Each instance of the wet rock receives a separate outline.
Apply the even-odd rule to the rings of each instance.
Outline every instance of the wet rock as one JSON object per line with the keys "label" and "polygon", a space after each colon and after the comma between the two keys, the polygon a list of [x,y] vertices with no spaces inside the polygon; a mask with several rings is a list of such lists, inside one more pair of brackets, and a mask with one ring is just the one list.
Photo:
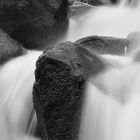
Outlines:
{"label": "wet rock", "polygon": [[84,0],[73,0],[69,1],[71,5],[70,6],[70,13],[69,11],[70,18],[75,18],[73,19],[77,20],[83,16],[85,16],[86,13],[90,10],[94,8],[94,9],[99,7],[97,7],[97,5],[106,4],[110,4],[110,1],[108,0],[99,0],[101,1],[97,0],[98,1],[94,0],[96,1]]}
{"label": "wet rock", "polygon": [[84,2],[94,6],[96,6],[104,4],[109,4],[113,3],[114,4],[118,2],[118,0],[81,0],[81,2]]}
{"label": "wet rock", "polygon": [[84,2],[89,4],[92,5],[96,6],[99,5],[104,4],[99,0],[81,0],[81,2]]}
{"label": "wet rock", "polygon": [[[125,47],[121,44],[123,44],[126,40],[112,38],[100,37],[102,38],[96,37],[90,37],[87,39],[81,39],[74,43],[70,42],[65,42],[53,47],[53,48],[45,51],[39,58],[36,64],[35,79],[33,90],[33,100],[37,116],[40,129],[41,130],[42,140],[50,139],[53,140],[78,140],[81,117],[82,108],[84,100],[84,87],[85,83],[90,76],[93,76],[103,71],[106,67],[106,63],[104,59],[98,53],[102,54],[110,52],[115,54],[115,48],[117,54],[121,54],[125,51],[121,48]],[[115,46],[114,42],[122,46]],[[123,43],[119,43],[122,41]]]}
{"label": "wet rock", "polygon": [[23,48],[22,44],[19,43],[13,39],[6,33],[2,30],[0,28],[0,64],[2,64],[9,60],[13,58],[24,54],[25,52],[26,54],[26,50]]}
{"label": "wet rock", "polygon": [[[85,76],[89,75],[91,69],[97,67],[97,64],[101,66],[99,71],[103,69],[103,64],[96,58],[99,56],[95,56],[96,60],[90,60],[91,58],[87,59],[85,54],[71,42],[67,42],[58,45],[58,46],[53,48],[52,50],[48,50],[43,53],[38,60],[36,66],[36,72],[35,70],[36,79],[33,90],[33,99],[34,103],[40,128],[41,128],[42,140],[50,139],[53,140],[78,140],[78,135],[81,116],[82,106],[84,94],[83,95],[85,80],[88,78]],[[94,64],[90,63],[90,61],[94,61]],[[97,70],[96,71],[97,74]]]}
{"label": "wet rock", "polygon": [[74,140],[78,138],[78,133],[79,129],[78,125],[79,125],[80,118],[78,117],[81,109],[81,99],[83,95],[84,79],[82,76],[75,76],[71,74],[71,67],[68,65],[58,60],[47,57],[47,54],[43,54],[40,58],[37,63],[36,77],[36,81],[34,85],[34,89],[33,93],[34,97],[34,103],[37,114],[38,120],[41,130],[42,136],[42,140],[50,139],[53,140],[60,140],[58,139],[65,140],[69,140],[74,139]]}
{"label": "wet rock", "polygon": [[92,8],[94,7],[90,5],[82,2],[75,2],[74,4],[70,6],[70,14],[69,12],[70,17],[76,19],[74,20],[78,20],[78,18],[80,18],[87,12]]}
{"label": "wet rock", "polygon": [[[101,3],[106,4],[116,4],[120,2],[120,0],[100,0]],[[95,0],[91,0],[93,1]]]}
{"label": "wet rock", "polygon": [[118,38],[110,37],[94,36],[90,36],[88,37],[87,37],[80,39],[76,41],[76,44],[82,46],[93,49],[94,51],[99,53],[100,54],[108,54],[123,55],[125,53],[126,49],[125,47],[127,47],[129,42],[127,39]]}
{"label": "wet rock", "polygon": [[132,57],[133,55],[133,62],[138,62],[139,64],[140,60],[140,49],[136,50],[138,51],[134,51]]}
{"label": "wet rock", "polygon": [[62,34],[64,34],[67,28],[68,24],[68,19],[67,15],[68,7],[68,1],[66,0],[29,0],[18,0],[14,1],[8,0],[0,0],[0,27],[4,30],[15,39],[20,42],[24,44],[25,47],[30,48],[43,48],[47,47],[47,45],[51,44],[59,39]]}
{"label": "wet rock", "polygon": [[73,5],[74,3],[81,2],[81,0],[68,0],[69,5]]}
{"label": "wet rock", "polygon": [[127,37],[128,41],[129,41],[128,46],[127,53],[132,53],[130,52],[134,51],[139,48],[140,44],[140,32],[132,32],[134,33],[130,33]]}

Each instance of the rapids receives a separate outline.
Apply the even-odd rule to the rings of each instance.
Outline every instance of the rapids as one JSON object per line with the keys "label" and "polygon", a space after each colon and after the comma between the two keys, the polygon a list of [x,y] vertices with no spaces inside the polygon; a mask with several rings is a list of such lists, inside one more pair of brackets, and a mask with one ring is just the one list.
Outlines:
{"label": "rapids", "polygon": [[32,101],[32,87],[35,79],[34,78],[35,63],[38,57],[41,53],[42,52],[37,52],[33,51],[33,52],[28,51],[26,55],[18,57],[12,60],[11,60],[2,66],[0,68],[0,120],[0,139],[3,140],[40,140],[37,138],[33,138],[33,135],[36,127],[36,123],[37,123]]}
{"label": "rapids", "polygon": [[140,13],[139,0],[136,0],[130,1],[129,5],[127,4],[128,2],[127,0],[123,0],[120,4],[113,6],[112,5],[108,6],[103,6],[97,7],[99,8],[94,7],[87,12],[85,12],[85,15],[78,17],[77,18],[77,19],[70,18],[69,23],[70,21],[68,33],[66,40],[75,41],[80,38],[85,37],[90,35],[109,36],[120,37],[124,38],[128,36],[127,35],[133,32],[140,31],[140,21],[139,16],[140,18]]}
{"label": "rapids", "polygon": [[[135,50],[131,50],[128,55],[120,56],[111,55],[107,54],[101,56],[108,61],[111,65],[108,66],[106,70],[99,74],[94,77],[90,77],[87,82],[85,90],[85,98],[82,116],[81,119],[81,124],[79,138],[81,140],[140,140],[140,85],[139,87],[140,79],[140,52],[139,48],[140,44],[139,41],[140,37],[138,35],[136,41],[137,47],[136,49],[135,46],[131,46]],[[122,0],[117,6],[101,7],[96,8],[94,7],[87,12],[86,11],[84,16],[79,17],[76,19],[71,18],[68,33],[66,40],[74,41],[80,38],[90,36],[88,35],[110,36],[126,38],[130,33],[140,31],[140,5],[139,7],[140,1],[138,0],[133,0],[131,1],[127,0]]]}
{"label": "rapids", "polygon": [[[140,140],[140,85],[139,87],[140,79],[140,50],[135,50],[137,51],[124,56],[115,56],[106,54],[101,56],[112,64],[107,69],[95,77],[91,77],[87,82],[85,90],[85,98],[80,131],[79,140]],[[40,138],[35,137],[34,134],[37,122],[32,100],[32,87],[35,79],[34,78],[35,63],[41,52],[33,51],[29,51],[26,55],[15,58],[0,66],[0,137],[1,140],[39,140]],[[126,37],[130,33],[137,31],[140,31],[140,21],[139,19],[140,15],[139,0],[128,1],[130,0],[124,0],[116,6],[108,6],[94,7],[82,16],[77,19],[70,19],[69,29],[65,40],[74,41],[82,37],[85,37],[91,35],[99,35],[119,37]]]}
{"label": "rapids", "polygon": [[[135,61],[135,56],[136,58],[137,52],[130,57],[123,56],[122,62],[119,55],[117,59],[116,56],[103,55],[104,59],[108,60],[109,57],[111,62],[115,63],[115,66],[110,67],[106,70],[97,76],[96,77],[92,77],[87,81],[87,85],[85,90],[86,96],[82,119],[80,134],[80,140],[140,140],[140,85],[139,87],[140,79],[140,61]],[[115,59],[111,58],[115,57]]]}

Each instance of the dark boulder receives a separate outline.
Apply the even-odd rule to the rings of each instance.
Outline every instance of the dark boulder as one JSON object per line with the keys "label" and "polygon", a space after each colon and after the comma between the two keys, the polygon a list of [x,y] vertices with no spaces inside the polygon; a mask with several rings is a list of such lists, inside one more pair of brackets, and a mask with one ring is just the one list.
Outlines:
{"label": "dark boulder", "polygon": [[[44,52],[39,58],[36,64],[35,79],[33,90],[33,100],[38,120],[39,125],[41,132],[42,140],[77,140],[79,135],[80,122],[83,103],[84,101],[84,86],[86,81],[91,75],[95,75],[102,71],[106,68],[106,62],[99,54],[103,54],[109,52],[115,53],[115,51],[105,48],[107,47],[111,48],[114,42],[122,46],[113,45],[113,48],[117,50],[122,47],[125,47],[121,43],[117,43],[122,41],[119,39],[111,38],[108,39],[110,45],[108,45],[106,38],[100,37],[100,41],[98,36],[98,41],[94,41],[90,42],[90,38],[88,38],[87,42],[83,39],[76,42],[75,43],[69,42],[62,43],[56,46],[49,50],[44,51]],[[122,49],[116,52],[121,54],[125,51]],[[98,48],[97,45],[94,49],[94,42],[96,44],[98,43]]]}
{"label": "dark boulder", "polygon": [[26,54],[26,50],[23,48],[22,44],[19,43],[13,39],[6,33],[2,30],[0,28],[0,64],[2,64],[9,60],[13,58],[24,54],[25,52]]}
{"label": "dark boulder", "polygon": [[[36,74],[36,79],[33,90],[33,98],[34,104],[36,111],[39,124],[41,130],[42,140],[46,140],[47,138],[53,140],[78,140],[78,135],[82,108],[83,98],[84,94],[83,93],[85,81],[90,72],[93,67],[97,67],[97,64],[100,65],[98,71],[101,71],[103,68],[103,64],[99,61],[95,55],[94,64],[90,63],[91,60],[85,57],[88,54],[83,54],[83,47],[82,51],[78,48],[71,42],[67,42],[59,45],[53,49],[45,51],[40,57],[37,62],[36,67],[35,76]],[[96,72],[97,74],[97,69]]]}
{"label": "dark boulder", "polygon": [[[37,63],[36,76],[36,81],[34,85],[33,95],[34,103],[40,128],[41,128],[41,130],[42,140],[48,140],[46,139],[57,140],[72,140],[70,139],[76,140],[78,136],[79,127],[78,126],[80,121],[79,114],[80,116],[81,105],[83,93],[84,83],[85,81],[82,75],[76,76],[72,74],[71,73],[71,66],[59,60],[48,57],[48,53],[46,51],[39,59]],[[56,52],[56,54],[59,53],[60,52]]]}
{"label": "dark boulder", "polygon": [[25,47],[30,48],[44,48],[48,45],[57,41],[60,37],[66,31],[68,24],[68,19],[67,15],[68,7],[68,1],[66,0],[18,0],[14,1],[8,0],[0,0],[0,27],[4,30],[15,39],[20,42],[24,44]]}
{"label": "dark boulder", "polygon": [[125,53],[126,49],[125,47],[127,47],[129,43],[130,42],[126,39],[120,38],[111,37],[97,36],[90,36],[88,37],[87,37],[77,40],[76,43],[78,46],[82,46],[93,49],[96,52],[100,54],[108,54],[123,55]]}

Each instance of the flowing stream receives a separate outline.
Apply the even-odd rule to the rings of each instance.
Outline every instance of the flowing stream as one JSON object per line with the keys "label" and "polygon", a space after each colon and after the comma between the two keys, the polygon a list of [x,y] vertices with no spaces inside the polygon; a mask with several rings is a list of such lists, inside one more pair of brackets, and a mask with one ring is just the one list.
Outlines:
{"label": "flowing stream", "polygon": [[66,40],[75,41],[80,38],[85,37],[91,35],[108,36],[121,37],[125,38],[129,34],[133,32],[140,31],[140,21],[139,16],[140,18],[140,12],[139,1],[133,0],[129,5],[127,4],[128,2],[127,0],[123,0],[120,4],[113,6],[112,5],[108,6],[101,6],[97,8],[96,7],[90,8],[88,12],[86,11],[84,15],[79,17],[76,19],[71,18],[70,21],[69,29],[67,38],[66,39]]}
{"label": "flowing stream", "polygon": [[[85,99],[79,136],[79,140],[140,140],[140,85],[139,87],[140,79],[140,52],[139,49],[132,52],[127,56],[115,56],[107,54],[101,56],[109,62],[114,64],[111,68],[109,65],[107,69],[95,77],[91,77],[87,82],[85,90]],[[37,122],[32,100],[32,88],[34,81],[34,77],[35,63],[41,52],[33,51],[29,51],[26,55],[15,58],[9,61],[0,67],[0,137],[1,140],[37,140],[41,139],[34,136]],[[140,31],[140,21],[139,19],[140,15],[139,0],[134,0],[130,2],[128,0],[124,0],[116,6],[100,7],[94,7],[82,16],[77,19],[70,19],[69,29],[65,40],[74,41],[82,37],[85,37],[91,35],[99,35],[119,37],[126,37],[130,33],[137,31]]]}
{"label": "flowing stream", "polygon": [[37,123],[32,101],[32,88],[34,80],[34,77],[35,63],[38,57],[38,56],[42,53],[33,51],[31,52],[29,51],[26,55],[18,57],[8,62],[2,66],[0,68],[0,120],[0,139],[3,140],[40,140],[37,138],[33,138],[34,132],[35,132],[36,124]]}
{"label": "flowing stream", "polygon": [[[136,49],[134,45],[130,47],[135,49],[128,54],[130,55],[118,56],[106,54],[101,56],[113,65],[109,65],[106,70],[99,74],[94,77],[90,77],[87,82],[85,90],[85,99],[81,122],[80,132],[79,139],[82,140],[140,140],[140,83],[140,51],[139,49],[140,43],[138,43]],[[68,34],[68,40],[74,41],[82,37],[85,37],[91,35],[110,36],[126,38],[130,33],[140,31],[140,19],[139,21],[140,13],[139,0],[132,1],[122,0],[117,6],[103,7],[96,8],[94,7],[87,12],[85,12],[85,15],[77,19],[70,19],[70,26]],[[139,42],[140,37],[137,36],[136,42]]]}
{"label": "flowing stream", "polygon": [[87,81],[87,85],[85,90],[86,96],[83,114],[82,117],[82,121],[80,135],[80,140],[140,140],[140,85],[139,87],[140,79],[140,59],[136,60],[135,58],[137,54],[134,54],[133,57],[124,56],[121,63],[118,55],[118,60],[112,58],[117,56],[103,55],[105,60],[112,59],[112,62],[116,64],[115,66],[108,67],[108,69],[103,72],[96,77],[92,77]]}

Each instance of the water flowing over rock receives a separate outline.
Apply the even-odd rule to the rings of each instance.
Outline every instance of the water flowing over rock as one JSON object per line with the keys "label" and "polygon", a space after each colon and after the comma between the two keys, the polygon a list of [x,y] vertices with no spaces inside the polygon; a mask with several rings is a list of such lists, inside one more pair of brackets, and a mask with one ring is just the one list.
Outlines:
{"label": "water flowing over rock", "polygon": [[86,37],[78,40],[77,39],[76,44],[81,45],[85,47],[88,47],[94,49],[94,51],[95,51],[101,54],[110,54],[123,55],[125,52],[125,47],[128,46],[129,42],[127,39],[118,38],[110,37],[93,36],[92,36],[88,37]]}
{"label": "water flowing over rock", "polygon": [[26,50],[23,48],[22,44],[21,44],[13,39],[6,33],[2,30],[0,28],[0,64],[2,64],[9,60],[13,58],[24,54],[25,52],[26,54]]}
{"label": "water flowing over rock", "polygon": [[138,49],[139,49],[140,39],[140,32],[132,32],[134,33],[130,33],[127,37],[128,43],[129,41],[128,46],[128,53],[129,53]]}
{"label": "water flowing over rock", "polygon": [[[54,140],[74,140],[78,139],[79,134],[79,130],[83,100],[84,95],[83,91],[86,80],[90,75],[94,75],[102,71],[105,67],[104,60],[99,56],[98,51],[103,54],[108,51],[101,52],[97,48],[93,49],[94,47],[94,40],[90,45],[90,39],[87,39],[87,43],[84,39],[78,41],[74,43],[70,42],[66,42],[58,45],[49,50],[47,50],[41,55],[36,64],[36,69],[35,73],[36,79],[34,84],[33,93],[33,100],[37,115],[39,126],[41,131],[42,139],[43,140],[49,139]],[[115,38],[112,38],[113,42],[109,41],[111,46],[114,42]],[[121,39],[116,39],[116,42],[121,42]],[[104,47],[104,48],[109,46],[106,42]],[[120,43],[120,48],[125,45]],[[83,47],[82,43],[88,44]],[[122,51],[117,52],[123,53],[124,52],[123,48]],[[98,36],[98,42],[100,41]],[[97,49],[96,51],[93,50]]]}
{"label": "water flowing over rock", "polygon": [[72,4],[75,2],[80,2],[87,3],[91,5],[96,6],[104,4],[116,3],[119,1],[117,0],[69,0],[69,3]]}
{"label": "water flowing over rock", "polygon": [[66,31],[68,24],[68,19],[67,15],[68,7],[68,1],[66,0],[47,0],[49,1],[41,0],[29,0],[31,1],[25,0],[12,1],[10,0],[0,0],[0,27],[15,39],[24,44],[25,47],[30,48],[46,47],[47,45],[52,43],[60,38],[61,35]]}
{"label": "water flowing over rock", "polygon": [[[102,1],[103,0],[80,0],[83,2],[89,3],[91,5],[99,5],[103,4]],[[107,1],[108,1],[109,0],[107,0]]]}
{"label": "water flowing over rock", "polygon": [[72,0],[74,1],[69,1],[70,5],[70,15],[69,13],[70,17],[71,18],[75,18],[73,19],[77,20],[79,16],[80,19],[83,15],[86,15],[84,14],[93,8],[97,8],[96,5],[104,4],[108,4],[112,3],[108,0],[97,1],[93,1],[93,4],[92,2],[91,4],[92,0],[91,2],[89,1],[84,1],[78,0],[80,1],[76,0],[78,1],[74,0],[76,1]]}
{"label": "water flowing over rock", "polygon": [[[45,52],[40,58],[37,63],[36,76],[36,81],[34,85],[34,89],[33,93],[34,99],[34,103],[38,119],[39,124],[41,129],[42,136],[42,140],[50,139],[53,140],[60,140],[58,139],[65,140],[71,140],[71,139],[75,140],[78,138],[79,124],[80,118],[79,118],[81,107],[81,102],[83,94],[84,82],[85,82],[83,76],[79,74],[81,73],[76,72],[73,74],[71,74],[72,71],[76,71],[76,69],[74,65],[74,59],[70,59],[71,55],[66,58],[66,62],[67,60],[74,66],[71,66],[59,60],[48,57],[48,55],[52,55],[54,53],[59,56],[59,52],[63,54],[63,50],[59,49],[61,50],[52,51],[52,54]],[[68,51],[66,48],[64,51]],[[62,57],[66,57],[65,55],[63,56],[62,54]],[[73,75],[76,74],[77,76]]]}
{"label": "water flowing over rock", "polygon": [[75,18],[73,19],[77,20],[79,16],[80,19],[82,16],[83,15],[92,8],[94,7],[90,5],[82,2],[76,2],[78,3],[74,3],[74,4],[70,6],[70,13],[69,14],[70,18]]}

